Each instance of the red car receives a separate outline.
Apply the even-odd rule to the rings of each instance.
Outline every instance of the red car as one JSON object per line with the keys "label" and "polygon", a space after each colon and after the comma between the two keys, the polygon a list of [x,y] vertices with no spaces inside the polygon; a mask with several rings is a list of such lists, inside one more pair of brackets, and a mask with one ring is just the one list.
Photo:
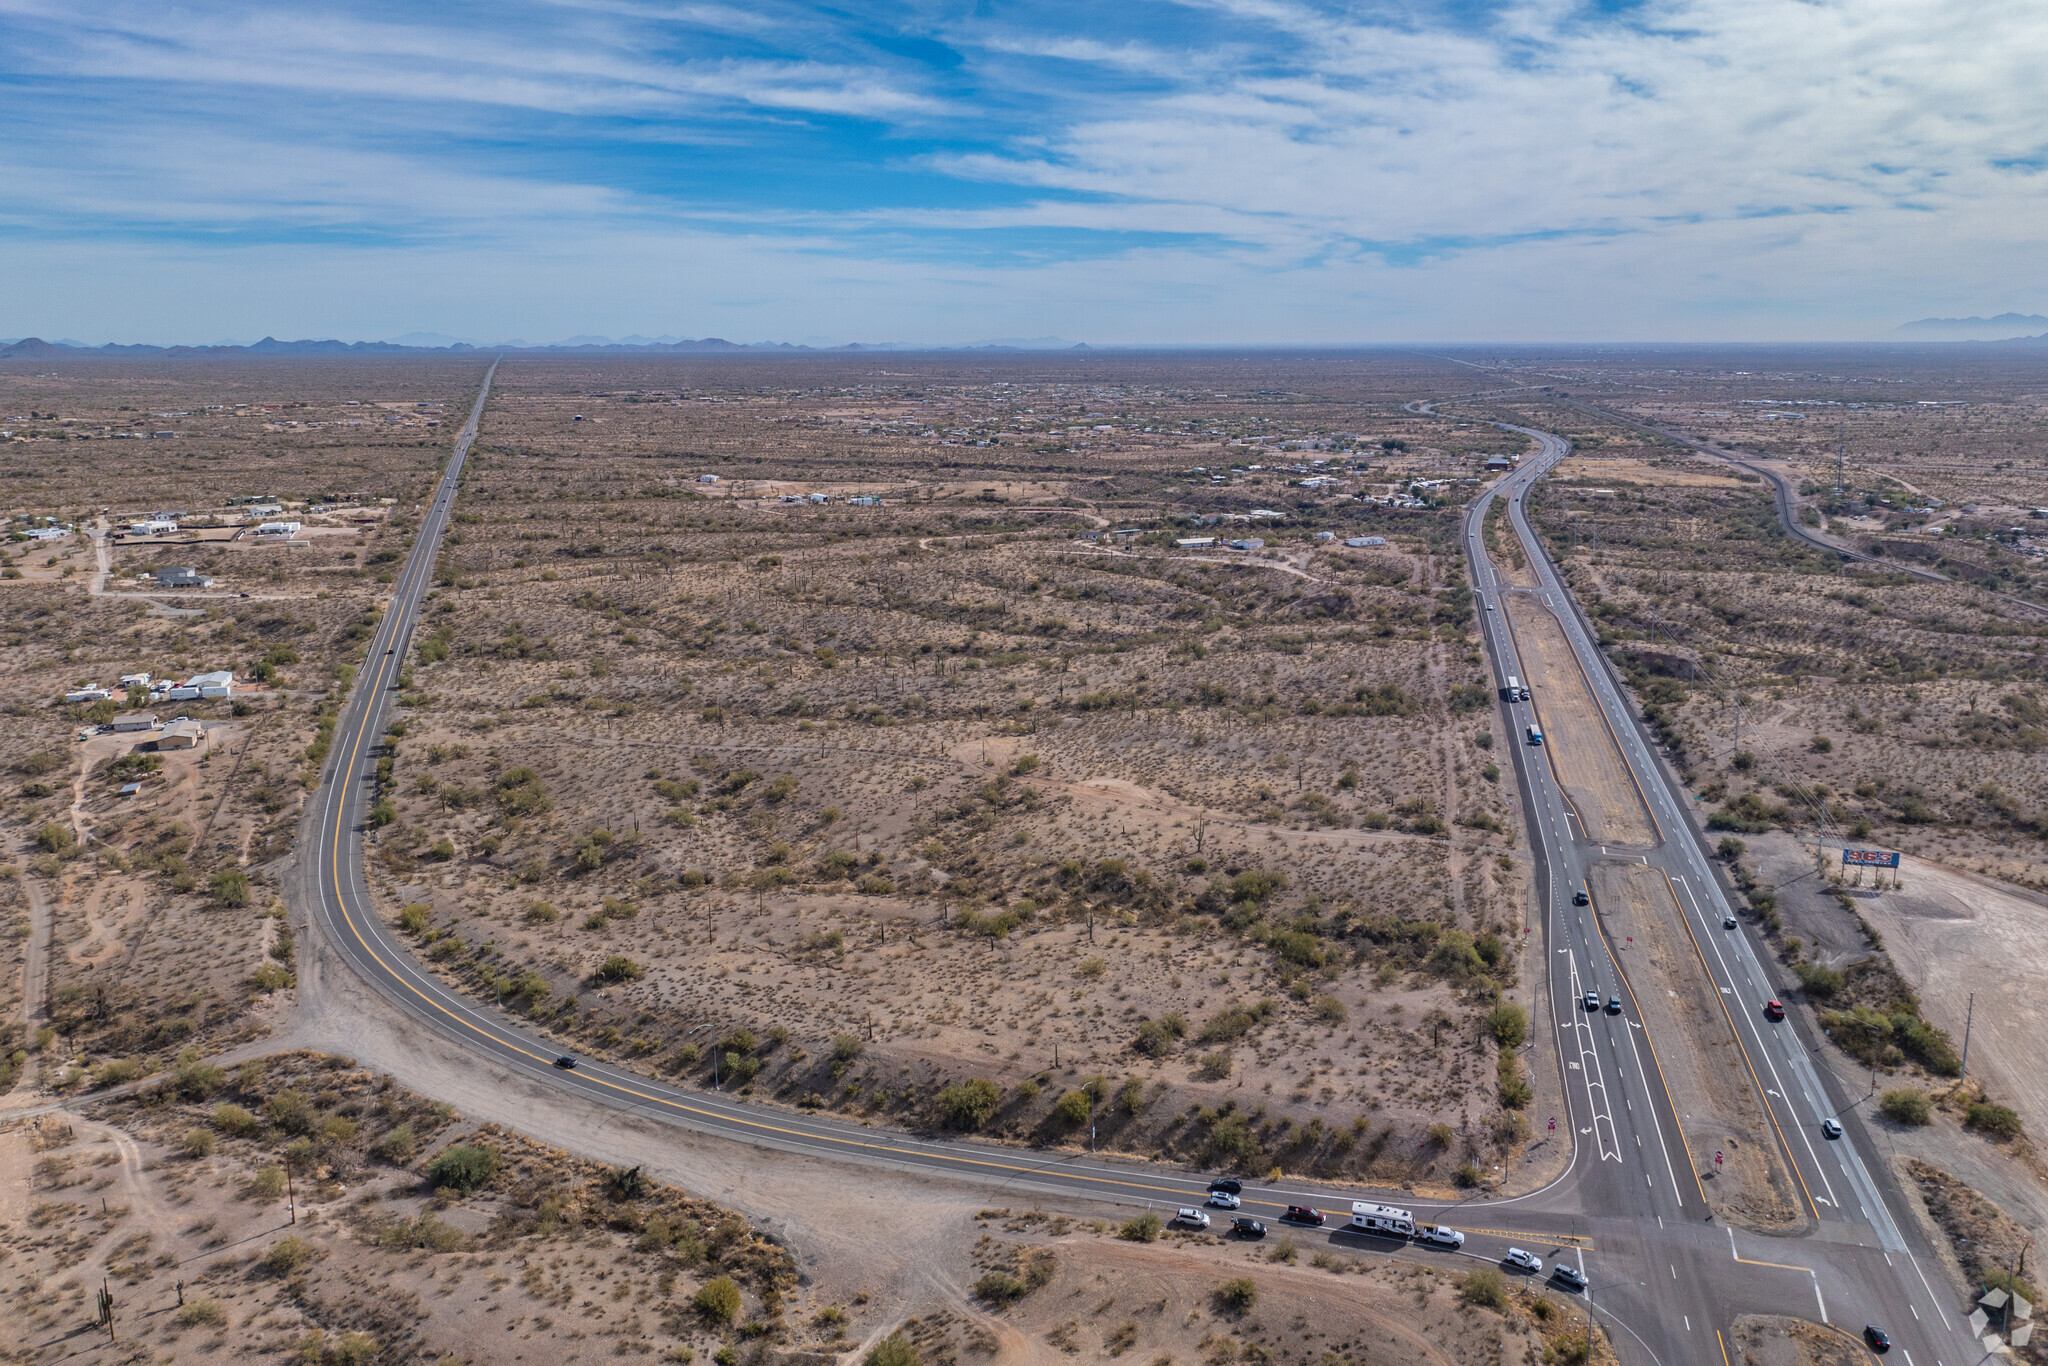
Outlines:
{"label": "red car", "polygon": [[1311,1207],[1299,1206],[1290,1206],[1283,1217],[1290,1222],[1303,1223],[1319,1227],[1325,1223],[1326,1216],[1320,1211]]}
{"label": "red car", "polygon": [[1765,1004],[1764,1012],[1768,1020],[1781,1021],[1785,1018],[1785,1009],[1779,1001],[1772,999]]}

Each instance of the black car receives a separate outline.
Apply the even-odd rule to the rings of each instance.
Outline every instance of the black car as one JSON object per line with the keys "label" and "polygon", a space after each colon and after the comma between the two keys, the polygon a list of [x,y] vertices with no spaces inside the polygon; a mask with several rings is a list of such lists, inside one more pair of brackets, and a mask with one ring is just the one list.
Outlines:
{"label": "black car", "polygon": [[1234,1195],[1241,1195],[1243,1187],[1240,1179],[1232,1177],[1221,1177],[1209,1182],[1207,1189],[1211,1192],[1224,1192]]}
{"label": "black car", "polygon": [[1606,1012],[1610,1015],[1620,1015],[1623,1011],[1623,1003],[1621,998],[1617,995],[1609,997],[1606,1007]]}
{"label": "black car", "polygon": [[1584,906],[1589,905],[1589,894],[1583,889],[1579,889],[1574,892],[1572,899],[1572,904],[1576,906]]}
{"label": "black car", "polygon": [[565,1070],[573,1070],[577,1065],[577,1059],[572,1055],[564,1055],[557,1056],[553,1065],[557,1068]]}
{"label": "black car", "polygon": [[1887,1352],[1892,1344],[1888,1334],[1881,1328],[1874,1325],[1867,1325],[1864,1330],[1864,1336],[1870,1347],[1874,1352],[1881,1353]]}
{"label": "black car", "polygon": [[1232,1230],[1239,1237],[1250,1240],[1257,1240],[1266,1237],[1266,1226],[1258,1219],[1247,1217],[1239,1217],[1232,1220]]}

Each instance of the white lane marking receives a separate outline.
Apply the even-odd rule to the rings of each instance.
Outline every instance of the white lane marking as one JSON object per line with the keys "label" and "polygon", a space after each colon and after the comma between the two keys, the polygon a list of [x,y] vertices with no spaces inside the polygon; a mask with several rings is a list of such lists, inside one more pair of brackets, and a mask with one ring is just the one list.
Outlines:
{"label": "white lane marking", "polygon": [[[1583,1082],[1586,1090],[1593,1135],[1600,1160],[1622,1160],[1604,1076],[1584,1011],[1575,1008],[1571,1024],[1577,1046]],[[1582,1002],[1584,993],[1575,953],[1569,953],[1568,978],[1573,990],[1572,1000],[1576,1003]],[[1605,1133],[1600,1130],[1604,1121]]]}

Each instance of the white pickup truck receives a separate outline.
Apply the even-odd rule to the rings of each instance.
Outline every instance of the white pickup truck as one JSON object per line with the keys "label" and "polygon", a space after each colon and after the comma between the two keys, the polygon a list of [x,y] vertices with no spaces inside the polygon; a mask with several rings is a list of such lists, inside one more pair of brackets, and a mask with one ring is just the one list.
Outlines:
{"label": "white pickup truck", "polygon": [[1461,1248],[1465,1241],[1464,1233],[1452,1227],[1438,1224],[1425,1224],[1417,1227],[1417,1240],[1453,1248]]}

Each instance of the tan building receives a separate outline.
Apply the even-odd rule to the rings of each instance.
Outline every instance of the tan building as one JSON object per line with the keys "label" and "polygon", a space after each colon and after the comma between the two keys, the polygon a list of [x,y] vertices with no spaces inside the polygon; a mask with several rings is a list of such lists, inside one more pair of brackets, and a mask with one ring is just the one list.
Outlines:
{"label": "tan building", "polygon": [[156,713],[146,712],[136,712],[115,716],[110,725],[115,732],[147,731],[156,728],[157,718]]}
{"label": "tan building", "polygon": [[163,730],[157,741],[157,746],[160,750],[181,749],[193,749],[203,746],[205,738],[204,730],[200,722],[187,719],[170,722]]}

